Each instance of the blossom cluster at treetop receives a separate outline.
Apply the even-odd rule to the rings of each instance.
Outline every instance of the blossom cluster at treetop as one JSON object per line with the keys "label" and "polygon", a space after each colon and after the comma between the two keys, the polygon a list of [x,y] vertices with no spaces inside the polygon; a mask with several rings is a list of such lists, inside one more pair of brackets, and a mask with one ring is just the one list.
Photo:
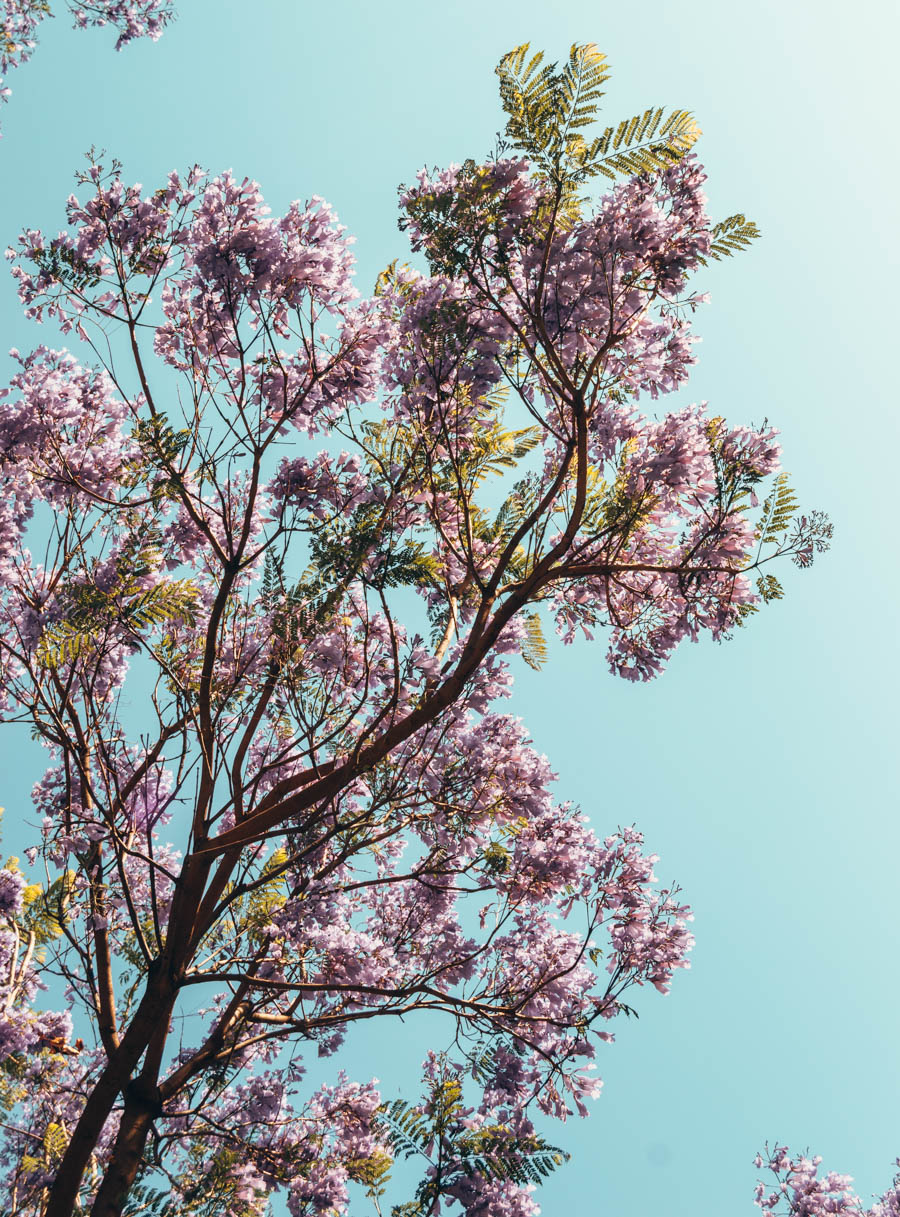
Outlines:
{"label": "blossom cluster at treetop", "polygon": [[[633,681],[655,677],[683,640],[724,639],[783,591],[768,563],[785,557],[804,568],[830,543],[831,526],[820,512],[798,512],[772,427],[732,425],[703,405],[658,405],[686,382],[693,360],[692,316],[705,300],[691,278],[754,234],[741,216],[711,223],[685,112],[646,114],[628,148],[579,134],[605,76],[603,57],[590,45],[547,74],[520,48],[499,65],[508,136],[493,159],[424,172],[399,198],[416,265],[392,263],[366,298],[355,288],[350,238],[318,197],[272,216],[255,181],[191,168],[148,190],[126,182],[118,165],[89,161],[58,236],[27,230],[8,255],[25,314],[63,335],[22,354],[0,400],[0,709],[9,722],[27,722],[48,753],[32,795],[39,826],[25,857],[40,881],[28,883],[17,858],[0,868],[0,1153],[9,1212],[26,1217],[119,1217],[128,1212],[264,1214],[277,1194],[295,1217],[382,1203],[398,1156],[422,1165],[415,1197],[392,1212],[531,1217],[536,1185],[565,1158],[533,1121],[584,1114],[601,1089],[594,1064],[642,989],[666,994],[691,950],[690,911],[676,885],[658,886],[657,859],[630,824],[598,835],[581,809],[556,796],[552,768],[505,705],[517,663],[543,666],[548,626],[566,642],[602,635],[611,671]],[[363,1020],[429,1019],[441,1041],[424,1063],[421,1100],[407,1103],[367,1078],[308,1084],[309,1054],[333,1058]],[[825,1214],[845,1184],[778,1150],[769,1166],[785,1175],[787,1213]],[[78,22],[118,24],[121,39],[161,32],[167,5],[83,5]]]}

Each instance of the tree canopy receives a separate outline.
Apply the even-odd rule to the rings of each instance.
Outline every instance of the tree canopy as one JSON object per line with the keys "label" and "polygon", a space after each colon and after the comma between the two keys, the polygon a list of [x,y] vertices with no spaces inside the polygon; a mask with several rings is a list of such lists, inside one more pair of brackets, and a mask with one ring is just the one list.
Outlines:
{"label": "tree canopy", "polygon": [[[15,858],[0,870],[0,1073],[6,1189],[15,1215],[260,1214],[282,1193],[293,1216],[346,1211],[352,1195],[404,1217],[439,1211],[529,1217],[535,1186],[566,1157],[535,1129],[534,1110],[563,1120],[600,1092],[592,1061],[643,986],[666,992],[691,948],[690,912],[676,885],[659,888],[640,831],[626,824],[598,837],[579,807],[553,797],[553,772],[504,705],[517,662],[547,663],[546,633],[605,638],[611,671],[633,681],[655,677],[683,639],[726,638],[783,590],[769,564],[787,558],[804,568],[830,543],[828,518],[797,507],[771,426],[735,426],[701,406],[645,415],[638,407],[684,385],[693,361],[691,315],[704,301],[690,277],[759,235],[745,216],[708,217],[692,115],[653,108],[604,129],[594,127],[609,67],[592,44],[558,65],[519,46],[497,66],[506,129],[490,159],[421,172],[399,201],[415,264],[392,262],[367,298],[355,289],[348,236],[320,198],[271,216],[255,181],[189,167],[147,193],[95,155],[81,175],[60,236],[24,232],[11,266],[26,314],[58,325],[77,351],[40,346],[24,356],[0,401],[0,685],[7,720],[28,723],[50,754],[34,793],[44,830],[28,853],[32,884]],[[357,1021],[433,1018],[436,1040],[415,1102],[340,1073],[318,1090],[305,1084],[307,1053],[336,1058]],[[807,1213],[853,1211],[844,1182],[777,1146],[766,1163],[788,1184],[758,1203]],[[121,20],[122,38],[160,31],[167,7],[85,5],[75,20]],[[402,1157],[422,1166],[412,1198],[395,1202],[391,1170]],[[70,1013],[35,1004],[42,975],[64,983]],[[895,1212],[893,1191],[873,1213]]]}

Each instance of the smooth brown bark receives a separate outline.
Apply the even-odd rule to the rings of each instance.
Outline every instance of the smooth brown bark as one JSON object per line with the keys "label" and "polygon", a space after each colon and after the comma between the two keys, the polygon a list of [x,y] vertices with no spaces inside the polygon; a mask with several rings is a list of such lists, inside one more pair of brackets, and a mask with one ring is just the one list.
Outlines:
{"label": "smooth brown bark", "polygon": [[120,1217],[141,1165],[148,1135],[155,1119],[162,1109],[155,1087],[148,1094],[142,1091],[138,1081],[129,1085],[119,1130],[110,1162],[91,1209],[91,1217]]}
{"label": "smooth brown bark", "polygon": [[64,1154],[50,1191],[43,1217],[72,1217],[83,1176],[104,1126],[120,1095],[126,1091],[132,1074],[158,1029],[161,1018],[168,1020],[172,1002],[172,986],[158,974],[150,977],[147,991],[119,1045],[107,1064],[90,1094]]}

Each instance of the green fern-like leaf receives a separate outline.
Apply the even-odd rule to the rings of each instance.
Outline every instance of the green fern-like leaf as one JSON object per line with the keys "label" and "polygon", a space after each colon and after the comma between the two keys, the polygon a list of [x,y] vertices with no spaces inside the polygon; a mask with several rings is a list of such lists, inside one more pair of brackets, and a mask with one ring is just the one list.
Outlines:
{"label": "green fern-like leaf", "polygon": [[589,465],[586,476],[586,492],[582,523],[582,529],[586,535],[601,531],[605,526],[608,514],[609,494],[609,487],[606,481],[595,467]]}
{"label": "green fern-like leaf", "polygon": [[57,878],[46,890],[39,893],[29,903],[24,916],[24,923],[27,929],[34,933],[36,944],[43,945],[59,938],[70,919],[68,910],[75,887],[75,872],[70,870]]}
{"label": "green fern-like leaf", "polygon": [[350,1179],[365,1186],[367,1196],[376,1201],[385,1194],[393,1165],[393,1157],[381,1149],[366,1158],[351,1160],[347,1165],[347,1171]]}
{"label": "green fern-like leaf", "polygon": [[51,1159],[60,1159],[67,1148],[69,1138],[63,1126],[57,1123],[51,1122],[46,1129],[43,1139],[44,1149]]}
{"label": "green fern-like leaf", "polygon": [[401,1100],[395,1100],[389,1104],[383,1105],[379,1112],[379,1124],[386,1133],[395,1154],[407,1158],[424,1152],[432,1135],[431,1125],[420,1108]]}
{"label": "green fern-like leaf", "polygon": [[188,428],[175,430],[163,412],[158,412],[151,417],[139,420],[135,427],[134,438],[140,446],[145,457],[151,457],[155,463],[162,461],[173,463],[189,444],[192,433]]}
{"label": "green fern-like leaf", "polygon": [[498,842],[491,842],[484,850],[482,855],[487,871],[494,876],[505,873],[509,866],[510,850]]}
{"label": "green fern-like leaf", "polygon": [[[537,1136],[517,1136],[504,1124],[486,1126],[473,1130],[465,1124],[461,1078],[449,1070],[431,1083],[426,1107],[412,1107],[400,1100],[384,1106],[380,1113],[381,1124],[395,1152],[407,1158],[415,1154],[424,1156],[432,1167],[417,1187],[415,1201],[392,1208],[393,1217],[422,1217],[435,1211],[442,1197],[451,1194],[464,1177],[513,1183],[519,1186],[538,1186],[560,1165],[568,1159],[568,1155]],[[473,1072],[484,1079],[489,1075],[496,1046],[482,1048],[472,1063]]]}
{"label": "green fern-like leaf", "polygon": [[544,63],[543,53],[539,52],[527,59],[530,44],[523,44],[502,58],[496,69],[500,82],[501,103],[507,116],[506,136],[510,143],[524,152],[543,170],[560,181],[579,165],[585,145],[580,130],[595,121],[604,85],[610,74],[605,55],[593,44],[573,45],[561,71],[556,63]]}
{"label": "green fern-like leaf", "polygon": [[6,1058],[0,1065],[0,1113],[8,1113],[28,1094],[28,1086],[24,1078],[28,1064],[21,1055],[15,1054]]}
{"label": "green fern-like leaf", "polygon": [[501,475],[504,471],[514,469],[520,460],[530,452],[542,441],[541,428],[533,427],[511,430],[504,429],[497,423],[481,428],[462,464],[461,473],[473,488],[479,486],[488,477]]}
{"label": "green fern-like leaf", "polygon": [[402,262],[395,258],[388,265],[376,278],[374,293],[378,297],[398,288],[404,293],[410,290],[409,286],[404,287],[400,278],[400,271],[410,271],[408,263]]}
{"label": "green fern-like leaf", "polygon": [[134,630],[142,630],[177,620],[192,626],[196,623],[197,587],[190,579],[161,582],[136,595],[127,605],[122,615],[123,621]]}
{"label": "green fern-like leaf", "polygon": [[707,265],[708,259],[717,260],[731,256],[749,246],[751,242],[761,235],[757,225],[752,221],[747,220],[743,214],[737,213],[714,225],[711,230],[711,246],[706,258],[700,258],[701,263]]}
{"label": "green fern-like leaf", "polygon": [[507,1181],[522,1186],[539,1185],[555,1170],[569,1159],[569,1154],[536,1136],[512,1137],[503,1125],[485,1127],[472,1134],[464,1134],[458,1138],[455,1147],[462,1173],[470,1177],[480,1175],[490,1180]]}
{"label": "green fern-like leaf", "polygon": [[592,120],[598,103],[604,92],[603,87],[611,73],[604,53],[600,52],[595,43],[585,44],[573,44],[570,49],[568,60],[559,78],[559,94],[571,117],[569,127],[584,126]]}
{"label": "green fern-like leaf", "polygon": [[783,587],[777,578],[774,575],[766,574],[759,577],[757,581],[757,589],[762,599],[766,603],[783,598]]}
{"label": "green fern-like leaf", "polygon": [[523,641],[521,653],[524,661],[533,669],[538,671],[542,668],[548,657],[547,648],[539,613],[528,614],[525,618],[526,636]]}
{"label": "green fern-like leaf", "polygon": [[43,632],[36,651],[37,662],[40,666],[52,669],[56,669],[68,663],[74,662],[91,649],[96,642],[96,637],[91,631],[63,622],[51,627]]}
{"label": "green fern-like leaf", "polygon": [[617,174],[632,175],[642,173],[655,173],[670,167],[685,155],[699,139],[701,131],[691,112],[681,109],[673,109],[666,118],[664,110],[651,108],[604,131],[586,150],[585,159],[592,172],[614,179]]}
{"label": "green fern-like leaf", "polygon": [[245,914],[240,922],[239,929],[250,931],[251,936],[258,937],[268,926],[271,920],[272,913],[283,906],[286,900],[286,881],[281,869],[287,860],[287,852],[283,849],[277,849],[263,866],[262,875],[264,881],[254,888],[247,901]]}
{"label": "green fern-like leaf", "polygon": [[78,294],[96,287],[102,278],[96,266],[84,259],[73,249],[51,242],[50,246],[35,250],[32,256],[34,261],[44,275]]}
{"label": "green fern-like leaf", "polygon": [[99,644],[106,631],[117,626],[136,633],[174,622],[195,623],[197,588],[191,580],[164,581],[142,591],[134,586],[136,579],[145,575],[153,567],[138,565],[136,571],[115,594],[106,594],[91,586],[71,589],[69,619],[50,626],[43,631],[36,650],[37,661],[42,666],[55,669],[89,655]]}
{"label": "green fern-like leaf", "polygon": [[761,519],[757,529],[757,538],[764,544],[777,543],[782,540],[799,506],[799,502],[789,484],[789,474],[783,473],[775,478],[772,492],[764,502]]}

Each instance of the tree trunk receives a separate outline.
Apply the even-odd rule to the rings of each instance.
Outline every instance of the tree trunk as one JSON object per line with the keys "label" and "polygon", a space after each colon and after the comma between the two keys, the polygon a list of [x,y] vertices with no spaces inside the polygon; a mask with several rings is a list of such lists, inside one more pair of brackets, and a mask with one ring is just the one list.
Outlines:
{"label": "tree trunk", "polygon": [[156,983],[150,985],[121,1041],[90,1094],[64,1154],[49,1193],[49,1198],[43,1217],[72,1217],[85,1171],[107,1120],[114,1108],[119,1095],[126,1091],[131,1075],[157,1031],[162,1020],[167,1026],[172,1006],[171,985],[159,977]]}
{"label": "tree trunk", "polygon": [[160,1114],[162,1106],[155,1086],[150,1093],[146,1093],[138,1080],[130,1084],[127,1090],[124,1111],[110,1162],[91,1209],[91,1217],[120,1217],[141,1164],[147,1139],[154,1120]]}
{"label": "tree trunk", "polygon": [[137,1063],[143,1048],[137,1048],[129,1065],[116,1058],[108,1064],[88,1098],[63,1157],[50,1190],[44,1217],[72,1217],[84,1173],[104,1127],[130,1071]]}

